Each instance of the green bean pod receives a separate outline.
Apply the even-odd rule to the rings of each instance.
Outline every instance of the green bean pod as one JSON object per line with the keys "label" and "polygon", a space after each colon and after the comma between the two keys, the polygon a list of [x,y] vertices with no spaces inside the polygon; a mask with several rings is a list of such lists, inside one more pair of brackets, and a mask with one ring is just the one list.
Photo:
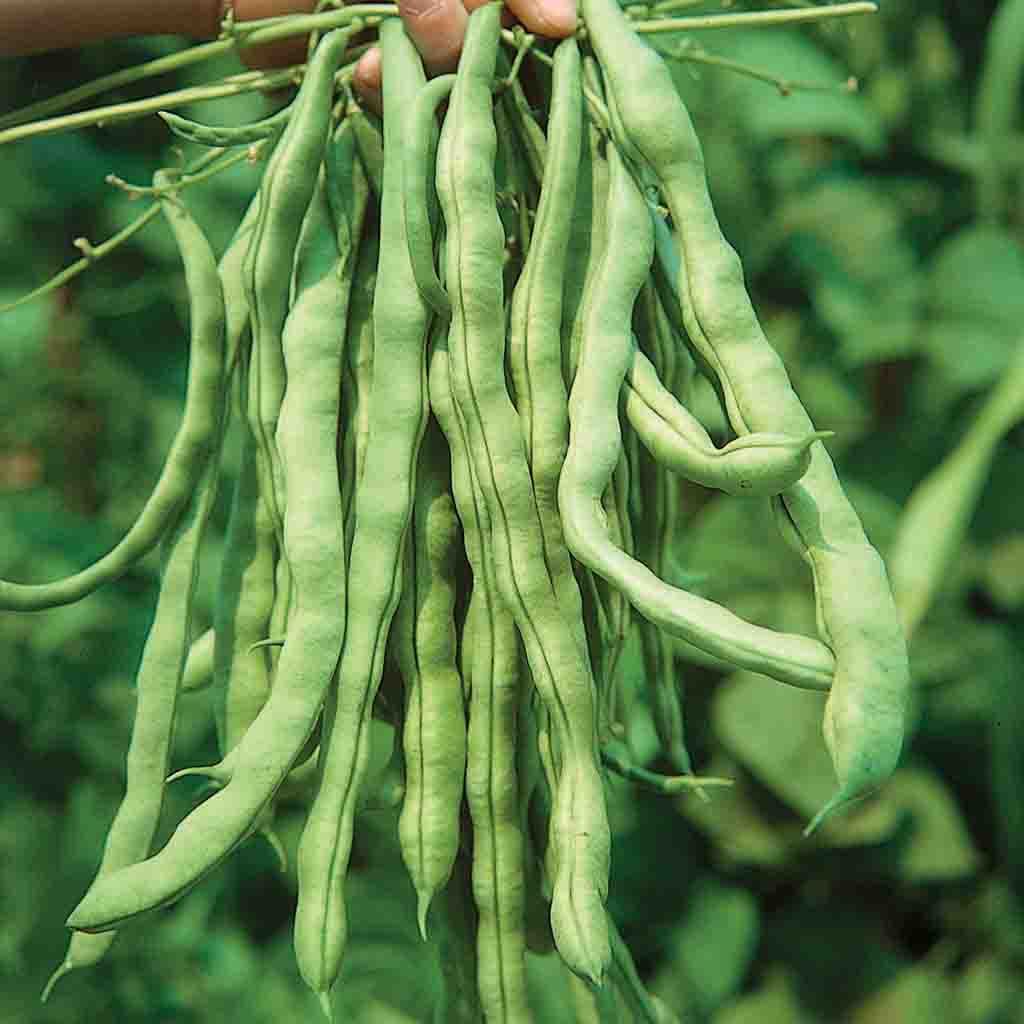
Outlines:
{"label": "green bean pod", "polygon": [[451,305],[434,267],[434,247],[428,207],[428,187],[432,174],[434,146],[437,130],[436,109],[449,95],[455,80],[454,73],[437,77],[426,83],[417,96],[409,112],[403,143],[403,193],[406,230],[410,261],[420,294],[437,315],[444,318],[450,317]]}
{"label": "green bean pod", "polygon": [[456,588],[455,567],[461,528],[450,491],[451,471],[448,452],[436,424],[428,423],[420,455],[406,566],[407,574],[392,630],[399,667],[405,683],[405,713],[401,736],[405,761],[405,792],[399,823],[399,839],[404,860],[417,893],[419,931],[426,940],[426,916],[433,897],[446,883],[453,869],[459,843],[460,811],[466,764],[466,726],[462,683],[456,663],[457,645],[454,615]]}
{"label": "green bean pod", "polygon": [[157,112],[175,135],[188,142],[213,148],[227,148],[255,143],[274,136],[283,131],[293,113],[293,105],[289,104],[267,117],[247,124],[218,126],[203,124],[166,111]]}
{"label": "green bean pod", "polygon": [[345,526],[346,558],[350,556],[355,527],[356,494],[365,462],[368,433],[374,345],[373,296],[375,291],[379,248],[376,230],[369,230],[375,219],[367,216],[364,222],[364,231],[360,242],[351,293],[345,350],[346,358],[342,373],[342,395],[343,415],[341,488]]}
{"label": "green bean pod", "polygon": [[292,106],[294,110],[266,167],[261,184],[258,221],[245,257],[244,278],[251,318],[255,370],[255,392],[251,397],[250,418],[259,443],[261,473],[279,538],[283,529],[283,470],[274,438],[286,384],[281,335],[288,309],[292,263],[304,214],[311,201],[330,132],[334,74],[345,55],[351,37],[362,25],[356,23],[329,32],[318,44]]}
{"label": "green bean pod", "polygon": [[220,574],[214,618],[216,633],[213,670],[215,695],[214,713],[222,759],[233,750],[266,702],[270,691],[270,667],[267,650],[250,651],[253,644],[267,637],[274,598],[274,572],[277,555],[276,539],[266,503],[259,491],[255,439],[248,431],[244,438],[238,479],[233,498]]}
{"label": "green bean pod", "polygon": [[[161,580],[155,615],[145,643],[137,675],[137,695],[131,742],[126,758],[126,792],[109,830],[97,875],[81,903],[101,900],[104,887],[116,888],[119,873],[148,855],[159,823],[170,756],[176,707],[186,663],[202,539],[215,501],[220,442],[223,433],[224,377],[222,373],[224,350],[224,303],[214,254],[201,230],[178,199],[165,194],[160,203],[182,256],[191,299],[190,319],[193,342],[201,335],[210,360],[210,401],[204,404],[210,422],[196,425],[213,440],[197,455],[200,473],[194,495],[164,541],[161,552]],[[113,942],[114,934],[90,935],[77,930],[72,936],[65,957],[44,990],[44,1000],[57,980],[72,969],[97,963]],[[158,171],[153,183],[164,184],[164,175]]]}
{"label": "green bean pod", "polygon": [[538,512],[541,520],[544,558],[563,613],[576,631],[581,650],[587,651],[580,592],[564,542],[557,504],[558,478],[568,445],[568,397],[561,371],[561,325],[564,285],[582,142],[583,121],[580,60],[577,42],[572,38],[562,41],[555,50],[549,132],[551,142],[528,256],[512,298],[509,362]]}
{"label": "green bean pod", "polygon": [[466,431],[475,473],[490,517],[496,584],[520,631],[538,691],[549,708],[562,767],[552,820],[552,846],[558,851],[551,919],[560,954],[574,969],[599,984],[609,956],[603,906],[607,891],[610,839],[597,759],[592,677],[571,629],[563,618],[543,558],[543,540],[517,414],[508,393],[504,365],[505,345],[502,274],[504,234],[495,203],[494,162],[497,145],[490,98],[500,30],[500,4],[490,4],[473,11],[438,150],[437,181],[447,232],[446,279],[453,310],[449,339],[453,391]]}
{"label": "green bean pod", "polygon": [[[701,147],[685,107],[661,58],[636,35],[615,0],[583,0],[582,10],[594,48],[603,66],[627,135],[658,179],[680,236],[682,254],[670,276],[676,283],[678,305],[691,342],[715,372],[730,421],[737,434],[769,429],[801,437],[814,428],[793,390],[781,360],[766,340],[746,292],[740,260],[721,233],[709,196]],[[834,677],[825,711],[824,735],[839,781],[838,791],[811,823],[812,830],[833,810],[882,783],[894,770],[902,746],[909,681],[906,647],[884,566],[841,487],[824,445],[814,444],[808,472],[772,503],[778,523],[812,570],[820,631],[835,656]],[[662,229],[662,252],[671,253],[671,240]]]}
{"label": "green bean pod", "polygon": [[[0,579],[0,611],[35,611],[74,603],[106,584],[118,579],[158,544],[171,529],[199,485],[209,452],[218,444],[225,363],[224,324],[224,298],[219,281],[215,290],[203,258],[203,271],[191,270],[198,280],[189,283],[190,296],[197,288],[199,300],[192,303],[193,328],[191,334],[184,413],[159,477],[135,523],[113,549],[90,566],[70,576],[44,584],[24,584]],[[185,241],[193,251],[198,244],[193,237]],[[163,207],[166,212],[171,198],[165,198]]]}
{"label": "green bean pod", "polygon": [[[340,653],[344,627],[344,575],[337,570],[344,557],[336,451],[342,327],[337,321],[337,276],[310,242],[311,253],[299,255],[301,289],[282,335],[288,380],[277,431],[286,488],[303,499],[288,503],[284,532],[284,555],[289,561],[297,600],[280,656],[277,677],[265,705],[229,755],[232,770],[225,786],[187,815],[158,854],[99,879],[69,918],[69,927],[85,931],[106,931],[133,917],[177,900],[263,823],[262,816],[312,733]],[[319,193],[323,238],[334,245],[326,199]]]}
{"label": "green bean pod", "polygon": [[384,157],[383,132],[379,119],[359,105],[354,103],[346,114],[346,118],[351,120],[355,134],[357,150],[374,195],[379,199],[383,192],[383,179]]}
{"label": "green bean pod", "polygon": [[468,655],[471,679],[466,757],[466,795],[473,826],[472,888],[478,917],[476,950],[478,989],[485,1020],[507,1022],[532,1020],[525,995],[524,847],[517,798],[516,763],[517,710],[520,699],[518,644],[514,621],[497,591],[487,506],[475,474],[465,423],[453,393],[448,339],[438,336],[431,352],[429,380],[431,406],[452,451],[452,489],[463,525],[466,551],[474,575],[472,648]]}
{"label": "green bean pod", "polygon": [[322,777],[299,844],[299,899],[295,925],[296,953],[302,975],[329,1011],[331,987],[337,977],[347,937],[344,891],[356,806],[369,755],[369,725],[384,666],[385,644],[402,587],[402,555],[412,510],[416,460],[427,417],[425,350],[429,315],[416,287],[409,261],[402,209],[400,139],[410,101],[425,81],[421,61],[399,20],[384,21],[380,33],[384,68],[385,162],[380,221],[380,255],[373,309],[374,331],[373,375],[366,463],[357,489],[355,526],[349,570],[349,592],[360,596],[350,604],[338,676],[337,702],[326,722],[326,746],[321,757]]}
{"label": "green bean pod", "polygon": [[1024,344],[1020,344],[1015,359],[955,448],[938,467],[917,484],[905,506],[889,556],[890,573],[903,627],[908,637],[912,635],[925,615],[964,541],[975,508],[989,475],[999,442],[1008,430],[1024,416]]}
{"label": "green bean pod", "polygon": [[187,652],[181,686],[181,693],[197,692],[207,688],[213,682],[213,655],[215,643],[215,631],[211,628],[205,631],[192,641]]}
{"label": "green bean pod", "polygon": [[636,347],[623,390],[623,406],[628,422],[649,452],[661,464],[689,480],[737,496],[772,496],[780,493],[798,481],[809,468],[813,443],[831,436],[833,432],[812,430],[799,436],[764,432],[744,434],[718,449],[696,418],[665,388],[647,357]]}

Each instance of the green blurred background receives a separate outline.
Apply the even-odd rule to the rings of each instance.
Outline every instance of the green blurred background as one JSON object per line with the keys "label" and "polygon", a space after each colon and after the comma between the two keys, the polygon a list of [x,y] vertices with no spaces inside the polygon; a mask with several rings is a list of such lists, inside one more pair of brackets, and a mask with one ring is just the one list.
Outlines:
{"label": "green blurred background", "polygon": [[[821,699],[745,673],[726,677],[678,662],[698,771],[737,779],[708,802],[652,796],[614,780],[609,788],[615,835],[610,906],[649,986],[689,1020],[711,1024],[920,1023],[1005,1024],[1024,1021],[1024,703],[1021,699],[1024,626],[1024,434],[1019,427],[1003,439],[968,534],[911,649],[916,691],[911,739],[902,767],[881,795],[807,842],[799,832],[833,782],[820,736]],[[1024,209],[1012,144],[999,202],[986,206],[977,179],[985,159],[974,113],[994,2],[891,1],[876,16],[809,29],[711,32],[689,43],[792,79],[862,81],[860,92],[797,92],[783,99],[771,85],[694,63],[677,64],[677,84],[693,105],[722,226],[743,257],[755,303],[817,425],[837,431],[829,445],[872,539],[885,553],[908,495],[954,446],[1021,342],[1024,319]],[[72,607],[0,620],[0,1022],[315,1021],[320,1011],[298,976],[290,946],[295,868],[282,876],[268,846],[257,837],[175,907],[124,929],[105,963],[65,978],[44,1007],[37,994],[66,947],[63,920],[89,883],[119,797],[133,705],[132,682],[156,594],[153,556],[118,583]],[[38,581],[69,573],[107,550],[131,523],[153,483],[177,421],[184,381],[187,297],[172,240],[159,221],[60,291],[0,317],[0,575]],[[174,158],[163,122],[152,118],[16,143],[0,150],[0,305],[79,258],[71,239],[103,240],[139,213],[142,204],[103,183],[108,172],[139,183]],[[395,812],[368,808],[357,822],[351,889],[352,935],[337,1020],[422,1021],[437,985],[436,950],[416,937],[413,892],[394,847]],[[686,490],[687,526],[677,553],[686,569],[706,576],[702,591],[763,624],[809,631],[814,627],[806,570],[778,541],[761,505]],[[0,63],[5,110],[181,47],[182,39],[137,39]],[[250,196],[259,169],[243,165],[188,193],[188,202],[220,252]],[[178,766],[216,760],[207,696],[184,697],[173,762]],[[530,959],[541,1021],[560,1021],[561,976],[544,960]],[[208,121],[246,120],[266,112],[265,100],[250,96],[178,111]],[[226,60],[115,93],[131,99],[235,72]],[[198,797],[198,783],[171,786],[162,838]],[[635,757],[655,759],[653,728],[641,712],[630,726]],[[196,630],[209,626],[215,573],[203,575]],[[302,818],[285,805],[279,827],[292,850]],[[206,565],[215,565],[227,511],[223,493]],[[1015,111],[1020,79],[1007,74],[1003,91]],[[630,651],[626,676],[636,684],[640,658]],[[673,52],[688,40],[664,37],[658,44]],[[1015,47],[1024,65],[1024,30]]]}

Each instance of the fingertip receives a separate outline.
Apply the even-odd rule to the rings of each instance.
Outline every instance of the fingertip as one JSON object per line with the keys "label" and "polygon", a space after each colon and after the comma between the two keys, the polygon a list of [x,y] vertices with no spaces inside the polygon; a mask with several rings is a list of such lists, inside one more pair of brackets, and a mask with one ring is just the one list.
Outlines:
{"label": "fingertip", "polygon": [[353,84],[363,103],[378,115],[382,112],[381,75],[381,54],[378,46],[374,46],[364,53],[357,63],[353,75]]}
{"label": "fingertip", "polygon": [[399,0],[398,7],[405,28],[420,54],[429,76],[453,70],[457,64],[468,17],[467,12],[487,1],[484,0],[425,0]]}
{"label": "fingertip", "polygon": [[509,7],[528,31],[545,37],[559,39],[568,37],[576,31],[578,25],[576,0],[510,0]]}

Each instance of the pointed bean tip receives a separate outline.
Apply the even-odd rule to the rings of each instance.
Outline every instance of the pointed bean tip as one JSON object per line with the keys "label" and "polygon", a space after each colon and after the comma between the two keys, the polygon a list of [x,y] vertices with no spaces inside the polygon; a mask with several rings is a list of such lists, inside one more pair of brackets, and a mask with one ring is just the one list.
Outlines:
{"label": "pointed bean tip", "polygon": [[424,942],[428,941],[427,922],[427,916],[432,898],[432,893],[425,890],[418,890],[417,895],[417,921],[419,930],[421,937]]}
{"label": "pointed bean tip", "polygon": [[52,973],[46,983],[40,995],[40,1002],[44,1005],[48,1000],[50,995],[54,987],[60,979],[74,969],[74,965],[68,956],[65,958]]}
{"label": "pointed bean tip", "polygon": [[803,831],[803,838],[810,838],[818,829],[824,821],[828,818],[842,805],[848,801],[845,792],[841,789],[835,793],[815,815]]}
{"label": "pointed bean tip", "polygon": [[333,1020],[333,1007],[330,993],[330,989],[318,992],[318,1000],[322,1011],[329,1022]]}
{"label": "pointed bean tip", "polygon": [[277,860],[279,870],[281,874],[286,874],[288,869],[288,862],[287,853],[279,837],[274,829],[268,825],[259,830],[264,839],[270,846]]}

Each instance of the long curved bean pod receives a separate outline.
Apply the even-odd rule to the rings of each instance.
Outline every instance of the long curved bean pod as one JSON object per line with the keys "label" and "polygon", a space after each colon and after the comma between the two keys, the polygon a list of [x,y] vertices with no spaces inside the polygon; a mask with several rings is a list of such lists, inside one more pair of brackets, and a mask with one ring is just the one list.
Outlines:
{"label": "long curved bean pod", "polygon": [[[300,253],[299,281],[305,283],[282,337],[289,376],[278,428],[285,486],[303,498],[288,504],[284,533],[284,554],[290,564],[297,602],[280,655],[277,678],[265,705],[230,754],[233,769],[225,786],[186,816],[160,851],[149,859],[100,878],[69,918],[69,927],[86,931],[105,931],[136,915],[175,901],[225,858],[261,824],[261,817],[312,732],[340,653],[344,627],[344,577],[337,570],[344,557],[336,446],[342,327],[338,326],[335,304],[338,283],[331,263],[325,267],[319,253],[311,253],[306,265]],[[323,236],[334,246],[326,200],[321,197]]]}
{"label": "long curved bean pod", "polygon": [[[73,603],[120,577],[154,548],[169,531],[198,487],[209,453],[218,443],[225,359],[224,342],[224,300],[219,282],[215,293],[205,257],[200,271],[193,262],[186,270],[192,302],[188,376],[183,417],[157,481],[138,518],[118,544],[102,558],[76,574],[44,584],[22,584],[0,579],[0,611],[35,611]],[[195,252],[198,242],[193,238],[182,241],[183,246]],[[167,197],[162,205],[166,212],[171,199]]]}
{"label": "long curved bean pod", "polygon": [[558,852],[552,909],[553,930],[560,953],[575,971],[599,984],[609,957],[603,906],[607,891],[610,839],[597,759],[593,682],[572,631],[562,617],[542,555],[542,532],[523,446],[522,432],[505,380],[502,284],[503,228],[494,203],[495,130],[490,98],[500,27],[500,4],[487,4],[471,14],[458,74],[438,148],[437,184],[447,231],[445,274],[453,309],[449,340],[453,394],[466,427],[475,473],[484,495],[490,519],[498,590],[514,617],[525,646],[535,684],[550,711],[562,768],[555,800],[552,845]]}
{"label": "long curved bean pod", "polygon": [[987,478],[999,443],[1006,432],[1024,417],[1024,343],[1020,343],[1015,358],[955,448],[942,463],[916,486],[904,509],[889,557],[890,572],[898,610],[907,636],[912,635],[924,617],[966,535],[970,520]]}
{"label": "long curved bean pod", "polygon": [[[583,0],[582,10],[594,49],[603,65],[627,137],[658,178],[679,234],[682,252],[669,274],[690,341],[715,372],[732,426],[739,435],[764,428],[802,436],[814,428],[793,390],[781,360],[766,340],[748,297],[738,256],[723,237],[709,197],[702,152],[687,111],[661,58],[635,34],[615,0]],[[807,473],[772,503],[778,521],[810,567],[814,581],[820,633],[835,655],[835,674],[825,712],[824,735],[839,781],[838,790],[810,824],[812,830],[833,810],[882,783],[896,767],[902,745],[909,678],[906,649],[885,568],[842,489],[824,445],[815,444]],[[662,254],[672,252],[667,230],[662,226]]]}
{"label": "long curved bean pod", "polygon": [[402,554],[411,513],[416,460],[427,416],[425,349],[429,314],[416,288],[409,261],[402,210],[400,153],[396,139],[401,137],[408,105],[425,80],[420,60],[398,19],[383,23],[380,34],[384,65],[385,162],[380,224],[380,257],[374,301],[374,364],[366,461],[356,496],[356,518],[349,573],[349,592],[361,597],[350,606],[340,666],[337,703],[328,721],[320,784],[299,845],[300,896],[296,919],[296,952],[302,975],[328,1010],[330,989],[339,971],[347,936],[344,891],[356,806],[369,755],[369,723],[383,668],[386,639],[402,587]]}
{"label": "long curved bean pod", "polygon": [[[131,743],[126,758],[126,791],[109,831],[97,876],[82,902],[90,901],[122,871],[148,855],[159,822],[172,743],[175,713],[188,651],[192,608],[198,577],[199,551],[215,498],[220,440],[223,432],[224,374],[214,372],[211,399],[204,408],[207,422],[194,425],[214,440],[199,455],[200,473],[192,500],[173,525],[162,546],[161,584],[155,613],[137,671],[137,696]],[[181,253],[191,297],[191,334],[202,334],[215,370],[221,369],[224,352],[224,304],[214,253],[199,227],[177,199],[164,196],[160,203]],[[113,941],[115,934],[89,935],[77,930],[72,936],[64,960],[44,990],[44,999],[59,978],[73,969],[98,963]],[[154,180],[159,185],[164,177],[159,171]]]}

